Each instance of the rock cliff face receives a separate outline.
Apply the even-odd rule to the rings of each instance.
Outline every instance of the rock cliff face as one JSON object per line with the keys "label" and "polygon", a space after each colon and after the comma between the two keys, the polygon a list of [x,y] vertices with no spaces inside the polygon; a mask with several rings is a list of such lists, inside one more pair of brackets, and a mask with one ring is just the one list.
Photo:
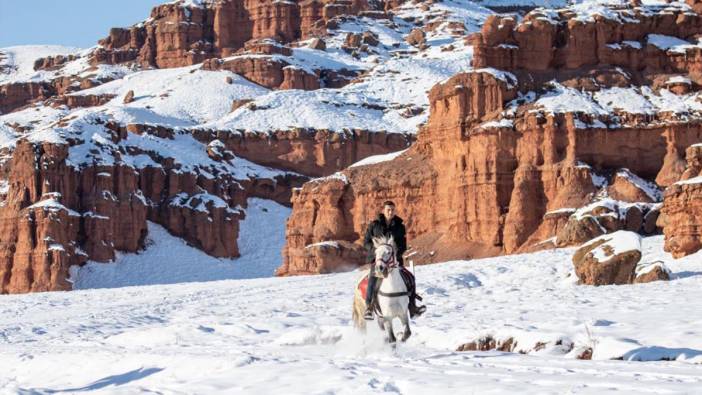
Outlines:
{"label": "rock cliff face", "polygon": [[664,227],[665,241],[665,250],[672,253],[674,257],[682,257],[696,252],[702,248],[702,145],[697,144],[689,147],[686,152],[687,158],[687,168],[681,177],[679,181],[670,186],[666,191],[661,216],[658,222]]}
{"label": "rock cliff face", "polygon": [[232,178],[220,177],[217,183],[192,173],[181,172],[165,163],[137,169],[124,163],[111,166],[101,165],[74,167],[68,163],[69,146],[64,144],[35,144],[21,139],[10,161],[9,192],[0,209],[0,216],[5,230],[0,238],[5,253],[0,264],[0,271],[3,275],[0,285],[0,293],[10,293],[69,289],[66,279],[69,266],[87,260],[107,261],[113,258],[116,250],[134,252],[143,247],[147,219],[161,224],[174,234],[183,238],[193,245],[214,256],[238,256],[236,239],[242,212],[234,208],[246,206],[247,189]]}
{"label": "rock cliff face", "polygon": [[[3,172],[9,175],[0,210],[4,232],[0,236],[0,294],[71,289],[67,281],[68,267],[90,260],[105,262],[114,259],[116,251],[136,252],[144,247],[148,220],[157,223],[198,249],[216,257],[238,257],[237,237],[248,197],[261,197],[289,204],[291,190],[313,175],[324,175],[372,154],[405,148],[412,140],[363,132],[340,138],[338,134],[321,132],[282,133],[278,136],[194,130],[190,132],[195,139],[188,143],[194,152],[186,155],[199,158],[195,165],[185,163],[171,153],[130,140],[141,137],[167,146],[189,136],[182,131],[160,126],[133,124],[124,126],[88,116],[88,120],[74,125],[67,121],[63,133],[66,143],[18,141],[9,161],[3,163]],[[275,172],[271,175],[241,177],[235,170],[240,156],[252,158],[267,165],[292,170],[296,173]],[[87,129],[96,143],[86,143],[82,134]],[[202,144],[201,153],[197,153],[198,139]]]}
{"label": "rock cliff face", "polygon": [[309,36],[316,30],[324,28],[325,22],[339,15],[353,15],[369,8],[365,0],[333,0],[329,1],[311,0],[300,2],[260,0],[213,0],[203,2],[198,6],[170,3],[155,7],[146,22],[129,28],[113,28],[108,36],[99,42],[102,48],[94,53],[93,62],[115,64],[134,61],[144,66],[167,68],[196,64],[213,57],[228,57],[244,47],[249,40],[270,39],[285,43]]}
{"label": "rock cliff face", "polygon": [[662,12],[644,7],[611,7],[601,13],[589,14],[577,7],[561,10],[532,11],[517,25],[514,18],[494,16],[488,18],[481,31],[471,38],[475,52],[474,67],[494,67],[499,69],[528,72],[533,76],[553,77],[555,71],[577,70],[575,74],[582,74],[582,68],[590,68],[602,65],[623,67],[630,71],[699,72],[699,64],[695,59],[700,56],[700,48],[695,46],[669,51],[670,47],[679,41],[667,41],[671,36],[680,40],[693,40],[702,28],[702,18],[685,7],[674,5]]}
{"label": "rock cliff face", "polygon": [[[299,129],[291,131],[281,131],[269,133],[258,133],[241,131],[240,133],[220,132],[212,130],[194,130],[194,135],[198,140],[208,143],[215,139],[223,142],[227,149],[236,155],[273,168],[289,170],[307,176],[320,177],[329,175],[369,156],[402,150],[411,145],[414,140],[414,135],[397,134],[359,130],[342,133],[325,130],[315,130]],[[283,204],[289,205],[289,197]]]}
{"label": "rock cliff face", "polygon": [[[634,6],[610,8],[585,18],[576,7],[546,14],[536,10],[518,24],[511,18],[490,17],[480,33],[469,38],[474,47],[476,71],[458,75],[434,87],[429,94],[431,109],[429,121],[419,134],[417,143],[397,159],[365,167],[346,169],[338,177],[306,184],[292,195],[293,211],[288,223],[282,275],[316,272],[315,267],[331,267],[324,255],[307,247],[316,243],[340,240],[357,242],[385,199],[395,200],[408,228],[410,258],[419,263],[523,251],[554,246],[560,233],[573,218],[580,218],[579,209],[610,195],[623,201],[609,209],[586,214],[594,230],[591,235],[575,227],[569,242],[565,236],[558,245],[578,244],[605,233],[623,229],[655,233],[657,187],[674,184],[684,169],[682,154],[686,147],[702,139],[702,125],[695,109],[676,109],[652,104],[643,111],[635,111],[643,103],[661,103],[658,98],[687,94],[673,89],[668,82],[693,80],[697,74],[696,52],[700,49],[686,40],[702,32],[702,18],[681,4],[664,11]],[[637,46],[634,41],[646,50],[629,51],[624,45]],[[643,98],[634,106],[625,106],[627,101]],[[356,244],[344,248],[351,250],[361,248]]]}

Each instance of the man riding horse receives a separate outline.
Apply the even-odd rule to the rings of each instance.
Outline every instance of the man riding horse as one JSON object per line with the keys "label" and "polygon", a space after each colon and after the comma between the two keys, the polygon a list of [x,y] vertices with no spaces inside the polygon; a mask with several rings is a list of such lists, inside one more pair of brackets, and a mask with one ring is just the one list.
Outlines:
{"label": "man riding horse", "polygon": [[[376,288],[378,278],[373,275],[375,260],[373,238],[378,238],[382,236],[388,237],[392,236],[397,246],[396,253],[396,259],[400,266],[404,267],[403,254],[407,248],[405,227],[402,219],[395,214],[395,204],[391,201],[385,201],[383,207],[383,212],[378,214],[378,218],[369,224],[364,239],[364,247],[368,250],[367,261],[371,266],[369,274],[366,299],[366,310],[363,317],[368,320],[373,320],[373,299],[375,298]],[[409,309],[411,317],[419,316],[426,311],[426,306],[416,306],[416,301],[417,297],[415,283],[412,277],[411,281],[406,281],[410,293],[409,302]]]}

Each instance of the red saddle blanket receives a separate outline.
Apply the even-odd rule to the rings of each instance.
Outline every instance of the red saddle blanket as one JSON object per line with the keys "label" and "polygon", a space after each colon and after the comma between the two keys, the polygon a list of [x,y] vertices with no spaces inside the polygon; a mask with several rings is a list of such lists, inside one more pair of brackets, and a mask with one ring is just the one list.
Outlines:
{"label": "red saddle blanket", "polygon": [[[414,280],[414,276],[406,267],[401,267],[402,275],[408,290],[413,288]],[[368,277],[366,277],[358,284],[358,288],[362,295],[365,299],[367,295],[368,281]]]}
{"label": "red saddle blanket", "polygon": [[367,275],[358,285],[358,289],[359,289],[363,298],[366,298],[367,294],[368,279]]}

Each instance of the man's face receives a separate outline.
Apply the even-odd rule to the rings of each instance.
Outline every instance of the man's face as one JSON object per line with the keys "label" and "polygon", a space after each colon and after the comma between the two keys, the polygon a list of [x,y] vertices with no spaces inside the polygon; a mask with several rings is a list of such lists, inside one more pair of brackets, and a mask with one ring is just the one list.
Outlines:
{"label": "man's face", "polygon": [[388,221],[389,220],[392,219],[395,215],[395,207],[390,205],[385,205],[383,211],[384,215]]}

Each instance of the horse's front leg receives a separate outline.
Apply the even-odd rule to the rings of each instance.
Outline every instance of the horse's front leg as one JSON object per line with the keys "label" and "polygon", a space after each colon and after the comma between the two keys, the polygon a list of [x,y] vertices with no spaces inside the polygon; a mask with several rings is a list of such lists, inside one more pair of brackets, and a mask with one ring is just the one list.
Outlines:
{"label": "horse's front leg", "polygon": [[384,324],[386,332],[386,341],[389,343],[396,343],[397,340],[394,333],[393,326],[393,322],[392,318],[388,319],[384,319]]}
{"label": "horse's front leg", "polygon": [[384,317],[379,315],[377,318],[377,322],[381,331],[384,330],[385,330],[384,319]]}
{"label": "horse's front leg", "polygon": [[400,319],[402,324],[403,324],[404,328],[401,340],[401,342],[405,342],[411,335],[411,333],[408,315],[404,314]]}

